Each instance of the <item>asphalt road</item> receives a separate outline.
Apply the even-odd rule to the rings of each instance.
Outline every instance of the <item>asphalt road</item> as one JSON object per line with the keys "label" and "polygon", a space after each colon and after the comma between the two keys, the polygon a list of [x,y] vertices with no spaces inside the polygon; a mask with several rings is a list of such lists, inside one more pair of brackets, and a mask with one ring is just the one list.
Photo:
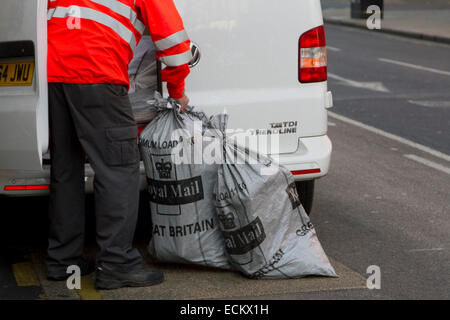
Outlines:
{"label": "asphalt road", "polygon": [[[334,145],[331,171],[328,177],[318,181],[313,219],[318,224],[320,238],[329,254],[360,273],[365,273],[368,265],[379,265],[382,272],[382,290],[318,294],[313,298],[328,297],[356,298],[435,299],[450,298],[450,166],[449,156],[420,151],[427,148],[416,147],[391,139],[389,135],[375,133],[364,128],[330,117],[331,124],[329,133]],[[329,87],[333,91],[335,104],[333,112],[449,155],[450,149],[450,46],[386,35],[368,31],[328,25],[326,31],[329,50],[329,74],[334,75],[329,81]]]}
{"label": "asphalt road", "polygon": [[[350,269],[365,277],[368,266],[379,265],[381,272],[381,290],[357,289],[329,283],[323,280],[311,290],[283,293],[283,287],[275,293],[268,291],[257,298],[284,299],[450,299],[450,162],[448,156],[450,149],[450,46],[407,39],[367,31],[326,25],[330,74],[329,85],[334,94],[334,107],[330,115],[329,135],[333,142],[332,166],[329,175],[316,183],[316,192],[312,218],[325,251],[333,260]],[[65,295],[42,281],[36,285],[32,277],[26,274],[28,264],[37,269],[34,258],[36,253],[42,256],[46,243],[46,198],[26,199],[0,199],[2,219],[0,226],[0,299],[39,299],[55,291],[55,297],[71,299],[77,296]],[[129,297],[153,298],[152,292],[130,290],[109,293],[110,297],[118,299]],[[87,206],[88,221],[87,244],[92,246],[94,236],[92,204],[89,200]],[[147,241],[146,222],[144,218],[140,223],[139,244]],[[173,292],[195,273],[190,273],[188,277],[177,275]],[[218,274],[218,281],[226,286],[236,280]],[[214,273],[207,275],[214,281]]]}
{"label": "asphalt road", "polygon": [[331,25],[326,25],[326,32],[329,60],[329,85],[334,95],[335,107],[332,111],[435,149],[450,155],[450,50],[448,45],[410,39],[369,31]]}

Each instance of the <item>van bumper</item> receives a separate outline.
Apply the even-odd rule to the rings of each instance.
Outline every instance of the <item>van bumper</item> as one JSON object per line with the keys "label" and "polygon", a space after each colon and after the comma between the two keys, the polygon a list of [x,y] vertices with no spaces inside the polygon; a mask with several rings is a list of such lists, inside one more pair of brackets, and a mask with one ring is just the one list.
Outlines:
{"label": "van bumper", "polygon": [[304,138],[299,138],[299,146],[296,152],[288,154],[282,154],[278,156],[272,156],[274,160],[284,166],[292,172],[296,181],[302,181],[318,179],[328,174],[332,150],[332,143],[327,135]]}
{"label": "van bumper", "polygon": [[[317,179],[326,175],[329,170],[332,148],[332,144],[327,135],[322,136],[303,138],[299,138],[299,146],[296,152],[287,154],[275,155],[271,156],[274,161],[283,165],[292,172],[296,181],[301,181]],[[44,196],[49,194],[50,176],[50,165],[44,165],[44,171],[17,172],[13,171],[0,171],[0,195],[9,196]],[[85,189],[86,193],[92,193],[93,189],[94,173],[90,165],[86,163],[85,170]],[[140,162],[140,187],[141,191],[145,190],[147,186],[145,170],[143,162]]]}
{"label": "van bumper", "polygon": [[[7,196],[44,196],[49,194],[50,180],[50,165],[43,165],[43,171],[38,171],[36,172],[32,171],[26,172],[22,171],[18,172],[10,171],[0,171],[0,195]],[[85,189],[86,193],[93,193],[94,187],[94,172],[90,165],[86,163],[85,168]],[[140,189],[145,190],[147,185],[144,165],[142,161],[140,164]]]}

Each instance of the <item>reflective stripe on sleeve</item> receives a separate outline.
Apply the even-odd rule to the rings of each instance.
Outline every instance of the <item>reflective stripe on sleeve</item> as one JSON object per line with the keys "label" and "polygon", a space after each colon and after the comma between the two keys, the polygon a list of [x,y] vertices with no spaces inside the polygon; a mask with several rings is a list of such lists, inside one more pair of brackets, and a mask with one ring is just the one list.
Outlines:
{"label": "reflective stripe on sleeve", "polygon": [[168,56],[164,56],[159,58],[165,65],[169,66],[174,67],[189,63],[192,59],[192,54],[190,50],[180,54]]}
{"label": "reflective stripe on sleeve", "polygon": [[155,42],[155,46],[156,46],[158,50],[162,51],[170,48],[189,40],[189,38],[185,30],[182,30],[178,32],[171,35],[170,36]]}
{"label": "reflective stripe on sleeve", "polygon": [[134,53],[136,46],[136,40],[133,32],[126,27],[122,23],[110,16],[93,9],[83,7],[73,6],[68,7],[59,7],[55,8],[52,14],[49,19],[54,18],[61,18],[72,17],[86,19],[91,20],[106,26],[110,28],[118,34],[123,40],[129,44]]}

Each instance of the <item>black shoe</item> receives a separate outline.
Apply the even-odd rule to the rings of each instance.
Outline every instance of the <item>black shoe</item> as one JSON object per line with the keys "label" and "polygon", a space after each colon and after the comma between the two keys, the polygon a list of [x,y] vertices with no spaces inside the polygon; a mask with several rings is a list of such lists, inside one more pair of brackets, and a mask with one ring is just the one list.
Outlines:
{"label": "black shoe", "polygon": [[[47,272],[47,279],[50,280],[55,281],[59,281],[68,280],[66,279],[72,275],[73,274],[67,273],[67,268],[70,266],[60,266],[60,267],[53,269],[55,270],[48,269]],[[83,258],[82,258],[74,265],[77,265],[80,269],[81,276],[84,276],[90,274],[95,271],[95,265],[94,261]]]}
{"label": "black shoe", "polygon": [[152,269],[139,269],[135,271],[127,272],[126,273],[122,272],[114,271],[104,266],[98,266],[96,273],[95,285],[97,289],[115,289],[123,287],[139,287],[150,286],[162,283],[164,280],[164,276],[162,272],[158,270]]}

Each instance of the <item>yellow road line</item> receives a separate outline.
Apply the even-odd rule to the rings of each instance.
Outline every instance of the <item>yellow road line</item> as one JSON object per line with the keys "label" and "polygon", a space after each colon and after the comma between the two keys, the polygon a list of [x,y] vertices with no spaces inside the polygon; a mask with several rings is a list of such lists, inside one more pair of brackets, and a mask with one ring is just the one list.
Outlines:
{"label": "yellow road line", "polygon": [[22,263],[17,263],[12,265],[13,273],[18,286],[40,286],[40,283],[38,279],[37,275],[31,262],[20,262]]}
{"label": "yellow road line", "polygon": [[81,277],[81,289],[77,291],[79,295],[81,299],[82,300],[102,300],[102,296],[101,295],[95,288],[92,276],[86,275],[88,276],[85,276]]}

